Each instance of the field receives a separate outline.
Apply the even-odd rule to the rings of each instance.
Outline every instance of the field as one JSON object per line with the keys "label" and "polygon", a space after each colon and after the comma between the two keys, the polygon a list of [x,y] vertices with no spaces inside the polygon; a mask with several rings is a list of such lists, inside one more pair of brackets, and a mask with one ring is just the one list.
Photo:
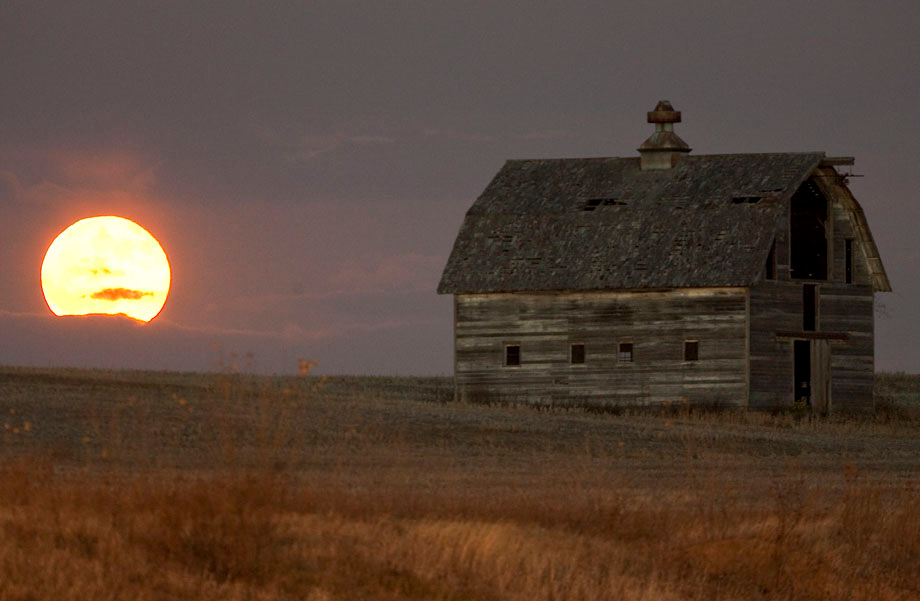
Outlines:
{"label": "field", "polygon": [[920,599],[920,376],[881,374],[877,379],[878,412],[873,416],[812,420],[803,415],[695,412],[681,407],[617,414],[454,403],[450,380],[443,378],[285,377],[0,367],[0,600],[73,599],[544,600],[697,599],[701,600]]}

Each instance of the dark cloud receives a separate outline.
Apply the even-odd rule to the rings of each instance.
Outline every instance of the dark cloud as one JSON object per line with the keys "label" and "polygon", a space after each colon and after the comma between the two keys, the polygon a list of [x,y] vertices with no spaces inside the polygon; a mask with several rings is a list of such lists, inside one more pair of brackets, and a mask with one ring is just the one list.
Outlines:
{"label": "dark cloud", "polygon": [[92,294],[90,298],[103,300],[114,301],[125,299],[130,300],[137,300],[147,296],[152,296],[153,292],[147,292],[129,289],[119,287],[121,288],[109,288],[101,290]]}

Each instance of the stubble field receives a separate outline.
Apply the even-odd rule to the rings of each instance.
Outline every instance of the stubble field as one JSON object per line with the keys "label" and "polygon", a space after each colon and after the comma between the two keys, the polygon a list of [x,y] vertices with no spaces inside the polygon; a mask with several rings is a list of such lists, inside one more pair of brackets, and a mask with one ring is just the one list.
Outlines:
{"label": "stubble field", "polygon": [[792,414],[699,413],[682,410],[614,414],[456,404],[447,378],[259,377],[236,373],[193,374],[0,367],[0,599],[482,599],[486,600],[663,599],[750,600],[761,599],[919,599],[920,588],[920,376],[880,375],[876,386],[880,408],[875,416],[813,420]]}

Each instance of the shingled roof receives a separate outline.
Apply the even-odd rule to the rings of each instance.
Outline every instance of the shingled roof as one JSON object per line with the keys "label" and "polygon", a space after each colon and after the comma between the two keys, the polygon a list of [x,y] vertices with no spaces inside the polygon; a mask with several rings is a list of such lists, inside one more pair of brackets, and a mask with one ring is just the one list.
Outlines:
{"label": "shingled roof", "polygon": [[825,156],[823,152],[681,156],[671,169],[641,170],[639,158],[615,158],[516,160],[507,162],[467,212],[439,285],[439,294],[527,291],[573,291],[750,285],[761,273],[784,205]]}

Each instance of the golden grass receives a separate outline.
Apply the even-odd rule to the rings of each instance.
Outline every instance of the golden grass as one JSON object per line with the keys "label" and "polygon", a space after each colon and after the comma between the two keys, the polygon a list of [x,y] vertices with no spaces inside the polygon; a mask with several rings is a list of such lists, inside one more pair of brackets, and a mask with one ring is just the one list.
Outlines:
{"label": "golden grass", "polygon": [[[397,382],[357,379],[349,382],[266,378],[24,370],[4,368],[0,373],[0,415],[12,427],[0,433],[0,599],[471,599],[496,600],[705,599],[709,600],[920,599],[920,464],[920,427],[914,419],[862,418],[811,422],[787,415],[741,414],[598,415],[576,411],[493,408],[411,400]],[[419,389],[440,394],[438,381],[419,381]]]}

